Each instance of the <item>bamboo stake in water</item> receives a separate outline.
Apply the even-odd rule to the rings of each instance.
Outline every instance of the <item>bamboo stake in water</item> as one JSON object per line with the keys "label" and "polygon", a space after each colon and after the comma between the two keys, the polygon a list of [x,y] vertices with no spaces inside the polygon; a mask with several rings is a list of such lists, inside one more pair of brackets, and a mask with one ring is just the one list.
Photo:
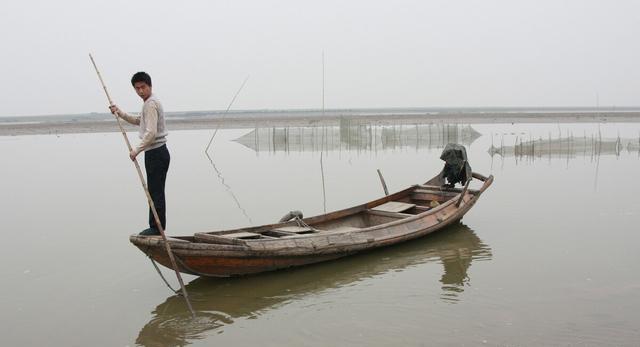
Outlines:
{"label": "bamboo stake in water", "polygon": [[249,76],[247,76],[237,91],[228,105],[228,106],[217,125],[215,130],[210,139],[205,149],[205,153],[208,152],[213,140],[217,133],[219,129],[222,122],[229,111],[235,100],[243,88],[249,78]]}
{"label": "bamboo stake in water", "polygon": [[380,170],[381,169],[377,169],[377,172],[381,182],[382,186],[384,190],[385,195],[387,195],[388,197],[389,194],[387,186],[383,176]]}
{"label": "bamboo stake in water", "polygon": [[[163,239],[166,250],[180,285],[181,289],[189,310],[195,319],[195,313],[190,302],[187,291],[182,278],[180,274],[171,248],[166,236],[153,201],[150,194],[137,159],[133,161],[148,201],[149,205],[154,217],[156,225]],[[115,105],[109,94],[105,84],[94,60],[91,54],[89,54],[91,60],[106,95],[110,105]],[[121,124],[118,116],[114,114],[118,126],[123,136],[129,152],[132,152],[132,147],[126,134]]]}
{"label": "bamboo stake in water", "polygon": [[325,114],[325,68],[324,55],[324,51],[322,51],[322,116],[326,115]]}

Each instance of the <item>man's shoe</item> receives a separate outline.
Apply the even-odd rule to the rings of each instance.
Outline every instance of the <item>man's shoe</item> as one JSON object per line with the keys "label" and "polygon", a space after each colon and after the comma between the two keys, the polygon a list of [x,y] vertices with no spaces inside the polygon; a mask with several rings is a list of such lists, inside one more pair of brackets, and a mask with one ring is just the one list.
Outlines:
{"label": "man's shoe", "polygon": [[139,235],[146,236],[160,235],[160,232],[155,228],[148,228],[139,233]]}

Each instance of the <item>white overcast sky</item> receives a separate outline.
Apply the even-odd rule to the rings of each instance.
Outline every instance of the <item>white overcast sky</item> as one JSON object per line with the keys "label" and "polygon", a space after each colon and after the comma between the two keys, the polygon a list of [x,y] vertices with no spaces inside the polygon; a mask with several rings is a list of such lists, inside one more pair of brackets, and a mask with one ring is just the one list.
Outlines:
{"label": "white overcast sky", "polygon": [[55,1],[3,0],[0,15],[0,116],[105,112],[107,103],[87,55],[92,51],[116,103],[128,110],[137,111],[141,106],[129,83],[131,74],[142,69],[152,75],[155,91],[168,111],[224,109],[246,75],[251,77],[233,107],[237,109],[321,108],[322,98],[322,50],[325,54],[326,108],[384,107],[559,106],[596,106],[598,97],[601,105],[640,106],[640,1],[551,0],[333,1],[231,1],[61,0]]}

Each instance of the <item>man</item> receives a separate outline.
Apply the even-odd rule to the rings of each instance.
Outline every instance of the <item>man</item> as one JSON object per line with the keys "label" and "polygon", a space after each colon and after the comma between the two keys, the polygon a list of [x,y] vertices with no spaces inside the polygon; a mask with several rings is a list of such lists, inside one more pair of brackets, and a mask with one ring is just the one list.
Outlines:
{"label": "man", "polygon": [[[170,155],[166,145],[167,130],[162,105],[152,92],[152,85],[151,78],[146,72],[138,72],[133,75],[131,82],[136,92],[144,101],[141,114],[137,116],[133,116],[122,111],[115,105],[110,106],[111,112],[119,117],[132,124],[139,125],[139,136],[141,140],[140,144],[131,150],[129,155],[132,161],[135,161],[138,154],[145,151],[145,165],[148,188],[161,222],[162,228],[165,229],[166,225],[165,183],[170,161]],[[149,209],[149,228],[142,231],[139,235],[160,235],[151,209]]]}

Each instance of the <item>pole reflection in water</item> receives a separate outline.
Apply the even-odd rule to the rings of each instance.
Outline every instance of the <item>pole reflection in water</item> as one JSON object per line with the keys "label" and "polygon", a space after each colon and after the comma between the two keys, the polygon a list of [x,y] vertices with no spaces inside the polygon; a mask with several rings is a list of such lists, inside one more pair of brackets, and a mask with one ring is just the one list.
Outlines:
{"label": "pole reflection in water", "polygon": [[154,316],[140,331],[136,343],[143,346],[182,346],[203,338],[240,318],[256,318],[268,311],[277,309],[291,302],[302,300],[306,297],[329,289],[349,286],[362,281],[422,264],[437,262],[443,264],[444,270],[440,279],[442,292],[441,299],[452,304],[458,302],[465,287],[470,286],[471,278],[468,272],[472,262],[492,260],[492,252],[471,229],[461,222],[431,235],[403,244],[329,262],[254,276],[235,278],[198,278],[187,285],[197,317],[192,319],[178,296],[170,297],[152,312]]}
{"label": "pole reflection in water", "polygon": [[333,126],[283,127],[273,127],[257,128],[235,140],[237,142],[257,152],[307,152],[352,150],[365,151],[392,150],[404,148],[427,149],[441,149],[448,143],[458,143],[468,146],[482,135],[469,125],[432,123],[422,124],[390,124],[382,125],[360,120],[341,119],[339,125]]}

